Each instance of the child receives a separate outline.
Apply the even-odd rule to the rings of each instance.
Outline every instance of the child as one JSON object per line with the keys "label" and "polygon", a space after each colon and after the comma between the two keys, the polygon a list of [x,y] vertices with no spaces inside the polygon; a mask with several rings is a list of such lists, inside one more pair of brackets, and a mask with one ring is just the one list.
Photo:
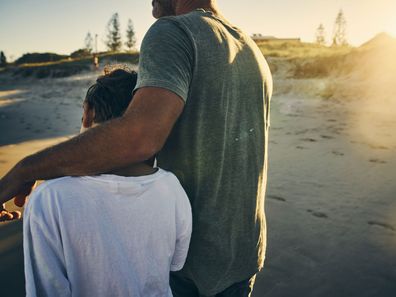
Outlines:
{"label": "child", "polygon": [[[159,168],[153,168],[153,159],[133,165],[110,173],[97,176],[75,177],[65,177],[44,182],[32,193],[24,214],[24,245],[26,288],[27,296],[172,296],[169,284],[169,272],[181,269],[186,259],[192,228],[192,218],[189,200],[176,177],[171,173]],[[136,82],[137,74],[119,69],[111,73],[98,78],[95,84],[89,88],[83,106],[82,131],[114,118],[120,117],[129,105]]]}

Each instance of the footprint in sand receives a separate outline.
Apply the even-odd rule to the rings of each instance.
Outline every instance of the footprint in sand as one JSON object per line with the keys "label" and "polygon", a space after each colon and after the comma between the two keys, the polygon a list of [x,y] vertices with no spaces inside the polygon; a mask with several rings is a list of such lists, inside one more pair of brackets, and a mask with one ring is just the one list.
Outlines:
{"label": "footprint in sand", "polygon": [[386,164],[387,162],[386,161],[374,158],[368,160],[370,161],[368,162],[381,164]]}
{"label": "footprint in sand", "polygon": [[293,134],[295,135],[299,135],[304,134],[310,131],[310,129],[305,129],[303,130],[297,131]]}
{"label": "footprint in sand", "polygon": [[307,209],[307,212],[311,213],[314,216],[320,218],[328,218],[328,215],[327,214],[322,212],[316,211],[309,209]]}
{"label": "footprint in sand", "polygon": [[303,140],[301,141],[310,142],[317,142],[317,140],[313,138],[304,138],[300,140]]}
{"label": "footprint in sand", "polygon": [[333,149],[332,154],[333,154],[337,156],[344,156],[344,153],[334,150]]}
{"label": "footprint in sand", "polygon": [[375,149],[385,150],[389,150],[390,148],[386,146],[380,145],[374,145],[370,144],[370,146],[369,144],[370,148]]}
{"label": "footprint in sand", "polygon": [[297,113],[292,114],[294,113],[289,113],[291,114],[286,114],[286,116],[293,117],[298,117],[301,115]]}
{"label": "footprint in sand", "polygon": [[334,137],[333,136],[325,135],[321,135],[320,134],[321,138],[328,139],[333,139]]}
{"label": "footprint in sand", "polygon": [[370,225],[374,226],[378,226],[395,232],[396,230],[396,228],[389,224],[381,222],[375,221],[368,221],[367,223]]}
{"label": "footprint in sand", "polygon": [[350,143],[355,144],[364,144],[364,142],[359,141],[355,140],[351,140]]}
{"label": "footprint in sand", "polygon": [[279,201],[284,202],[286,202],[286,199],[282,197],[274,195],[267,195],[267,198],[270,199]]}
{"label": "footprint in sand", "polygon": [[345,129],[341,127],[328,126],[327,128],[326,126],[326,130],[330,132],[335,134],[340,135]]}

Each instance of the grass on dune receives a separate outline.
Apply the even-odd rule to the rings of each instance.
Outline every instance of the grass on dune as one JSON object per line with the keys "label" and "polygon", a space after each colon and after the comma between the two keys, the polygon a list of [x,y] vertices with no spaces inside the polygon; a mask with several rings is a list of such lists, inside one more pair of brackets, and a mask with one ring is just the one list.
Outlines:
{"label": "grass on dune", "polygon": [[[69,58],[53,62],[47,62],[23,64],[11,69],[14,75],[24,77],[34,77],[38,78],[55,77],[53,78],[61,77],[65,77],[69,76],[93,69],[93,57],[84,57],[75,59]],[[139,52],[132,52],[130,53],[103,53],[98,55],[100,64],[103,65],[107,64],[122,63],[137,64],[139,59]]]}
{"label": "grass on dune", "polygon": [[324,46],[312,43],[301,42],[295,41],[284,42],[280,41],[267,41],[265,42],[259,42],[258,45],[261,50],[266,57],[285,58],[293,59],[298,58],[307,58],[324,57],[337,56],[344,55],[350,52],[352,48],[347,46],[341,47],[332,47]]}

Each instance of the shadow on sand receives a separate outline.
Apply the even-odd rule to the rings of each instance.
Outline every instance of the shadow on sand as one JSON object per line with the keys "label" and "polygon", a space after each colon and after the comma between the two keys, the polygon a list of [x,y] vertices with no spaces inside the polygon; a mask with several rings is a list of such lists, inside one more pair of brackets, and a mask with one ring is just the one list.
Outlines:
{"label": "shadow on sand", "polygon": [[24,272],[23,267],[23,242],[22,227],[23,223],[21,219],[20,221],[5,223],[0,223],[0,296],[11,296],[16,297],[25,296]]}

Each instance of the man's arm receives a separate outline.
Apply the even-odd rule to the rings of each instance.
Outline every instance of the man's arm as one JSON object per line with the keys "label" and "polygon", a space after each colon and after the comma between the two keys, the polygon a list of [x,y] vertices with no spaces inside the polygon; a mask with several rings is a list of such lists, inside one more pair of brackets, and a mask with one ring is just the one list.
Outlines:
{"label": "man's arm", "polygon": [[183,109],[184,101],[179,96],[172,92],[162,88],[147,87],[137,90],[133,100],[123,117],[114,120],[92,129],[67,141],[27,157],[21,161],[8,173],[0,181],[0,205],[16,196],[21,201],[33,185],[35,180],[44,180],[64,176],[92,175],[106,172],[148,159],[161,149]]}

